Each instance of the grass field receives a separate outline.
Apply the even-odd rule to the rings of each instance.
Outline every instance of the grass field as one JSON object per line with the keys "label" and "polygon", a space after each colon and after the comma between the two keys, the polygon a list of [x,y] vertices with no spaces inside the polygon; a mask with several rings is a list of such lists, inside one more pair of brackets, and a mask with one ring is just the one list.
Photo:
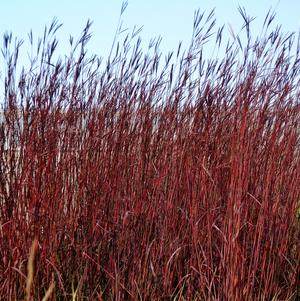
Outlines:
{"label": "grass field", "polygon": [[[116,39],[111,56],[106,62],[96,57],[88,57],[86,52],[91,22],[87,25],[78,41],[70,39],[71,54],[58,61],[53,59],[57,43],[55,33],[60,26],[55,20],[43,37],[36,41],[29,35],[35,57],[31,57],[31,66],[18,74],[18,53],[22,50],[10,35],[5,35],[2,53],[6,61],[0,133],[0,300],[285,300],[300,300],[300,221],[299,90],[300,45],[294,37],[273,26],[274,14],[267,15],[261,35],[256,38],[249,31],[250,18],[240,9],[245,22],[246,43],[235,37],[227,42],[222,39],[222,28],[214,29],[214,14],[195,14],[192,43],[188,49],[177,49],[165,57],[159,52],[159,39],[154,39],[146,52],[141,49],[138,32],[130,33],[124,41]],[[215,41],[216,48],[224,49],[222,57],[206,59],[202,54],[208,40]]]}

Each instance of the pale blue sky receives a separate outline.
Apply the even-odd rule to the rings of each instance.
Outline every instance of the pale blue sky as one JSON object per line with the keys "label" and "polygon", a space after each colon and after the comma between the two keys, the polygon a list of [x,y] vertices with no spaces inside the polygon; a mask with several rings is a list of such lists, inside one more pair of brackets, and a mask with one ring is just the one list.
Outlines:
{"label": "pale blue sky", "polygon": [[[191,36],[194,10],[199,9],[209,11],[215,7],[218,25],[226,24],[225,29],[228,33],[228,22],[237,31],[243,23],[237,9],[238,5],[244,6],[248,14],[257,18],[253,24],[253,33],[258,34],[267,12],[269,8],[276,8],[277,16],[275,23],[282,24],[284,31],[297,31],[300,27],[300,20],[299,16],[300,6],[300,0],[202,0],[174,0],[170,1],[156,0],[147,1],[137,0],[129,0],[127,8],[123,16],[125,27],[131,29],[135,26],[144,26],[141,36],[147,44],[151,37],[160,35],[164,38],[160,48],[164,51],[176,50],[179,41],[182,40],[187,46]],[[68,51],[68,42],[69,34],[78,38],[88,18],[94,22],[92,28],[93,36],[88,46],[89,53],[95,53],[104,57],[109,53],[123,0],[87,0],[83,1],[69,0],[9,0],[1,2],[0,19],[0,32],[2,36],[6,30],[28,42],[27,33],[32,29],[35,36],[41,36],[45,25],[49,25],[54,16],[64,24],[57,35],[60,42],[58,50],[62,56]],[[26,42],[22,48],[26,51]]]}

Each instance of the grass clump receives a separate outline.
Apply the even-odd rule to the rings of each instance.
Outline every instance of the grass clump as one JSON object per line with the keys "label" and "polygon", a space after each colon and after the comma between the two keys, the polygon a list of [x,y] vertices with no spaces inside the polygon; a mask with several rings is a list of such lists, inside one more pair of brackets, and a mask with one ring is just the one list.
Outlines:
{"label": "grass clump", "polygon": [[[214,300],[296,300],[299,296],[299,219],[296,215],[297,202],[300,198],[299,121],[299,44],[295,45],[293,35],[286,35],[278,28],[270,30],[275,15],[268,13],[261,36],[253,40],[250,30],[250,18],[240,9],[245,24],[246,44],[237,35],[225,45],[221,28],[213,32],[215,21],[213,13],[206,16],[196,12],[191,45],[185,52],[180,47],[163,59],[159,49],[159,40],[151,40],[147,54],[142,51],[137,31],[127,36],[121,44],[116,37],[114,48],[106,63],[96,56],[88,57],[86,52],[91,22],[87,25],[78,41],[70,40],[72,51],[68,57],[54,61],[53,57],[57,44],[55,32],[61,26],[55,21],[37,43],[37,56],[31,58],[31,66],[17,75],[19,43],[13,44],[11,35],[4,35],[3,54],[7,63],[4,84],[3,108],[0,129],[0,293],[7,300],[71,300]],[[205,59],[203,53],[207,41],[213,38],[219,51],[218,58]],[[26,251],[36,237],[29,260]],[[29,35],[32,48],[35,44],[33,37]],[[29,273],[25,277],[27,259]]]}

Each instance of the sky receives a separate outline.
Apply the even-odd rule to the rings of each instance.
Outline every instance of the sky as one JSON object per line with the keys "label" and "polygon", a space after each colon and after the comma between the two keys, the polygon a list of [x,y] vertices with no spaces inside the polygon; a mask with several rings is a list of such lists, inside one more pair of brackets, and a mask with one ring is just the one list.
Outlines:
{"label": "sky", "polygon": [[[298,13],[300,9],[300,0],[199,0],[146,0],[128,0],[128,5],[122,17],[123,21],[123,29],[128,28],[130,33],[136,24],[137,27],[144,26],[141,35],[144,45],[148,45],[150,38],[162,36],[161,50],[166,53],[171,50],[176,51],[179,41],[183,41],[183,45],[187,47],[191,39],[194,11],[198,9],[209,12],[214,8],[218,26],[225,24],[225,33],[229,31],[230,26],[237,31],[242,27],[243,21],[238,12],[238,6],[244,7],[249,15],[256,18],[251,25],[253,34],[259,36],[261,26],[267,13],[270,8],[275,9],[277,16],[275,20],[275,24],[281,24],[284,31],[291,32],[300,30],[300,19]],[[69,0],[11,0],[9,1],[2,1],[0,13],[0,33],[2,37],[5,32],[12,32],[14,36],[24,40],[23,53],[20,57],[21,64],[25,63],[26,58],[25,54],[28,50],[28,32],[32,29],[34,37],[42,36],[45,25],[50,25],[54,16],[64,25],[57,34],[59,41],[58,51],[61,56],[68,54],[70,48],[68,42],[70,36],[79,37],[88,19],[94,22],[91,31],[93,35],[88,45],[89,54],[96,54],[105,58],[108,54],[112,44],[117,26],[123,0],[87,0],[83,1]]]}

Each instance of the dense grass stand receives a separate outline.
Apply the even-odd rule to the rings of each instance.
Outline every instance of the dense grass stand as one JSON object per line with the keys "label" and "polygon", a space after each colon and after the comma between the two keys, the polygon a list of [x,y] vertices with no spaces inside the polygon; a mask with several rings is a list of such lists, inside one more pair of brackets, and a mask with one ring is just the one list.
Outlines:
{"label": "dense grass stand", "polygon": [[[159,39],[152,40],[147,51],[142,51],[137,30],[130,34],[121,42],[118,34],[111,53],[105,64],[96,56],[89,57],[86,52],[90,26],[89,22],[77,43],[70,38],[71,54],[54,61],[57,42],[55,32],[60,26],[55,20],[41,40],[29,35],[33,55],[28,68],[18,69],[17,59],[21,44],[6,34],[2,51],[6,61],[0,131],[0,300],[43,300],[47,300],[152,300],[296,300],[299,283],[299,207],[300,193],[299,126],[299,41],[295,43],[293,35],[285,35],[277,28],[270,30],[275,15],[269,13],[264,23],[263,34],[254,40],[250,33],[250,18],[240,9],[245,22],[244,31],[224,44],[222,37],[223,27],[214,31],[214,15],[195,14],[193,37],[190,47],[184,51],[181,46],[164,58],[159,50]],[[217,56],[206,59],[204,54],[207,41],[214,41]]]}

